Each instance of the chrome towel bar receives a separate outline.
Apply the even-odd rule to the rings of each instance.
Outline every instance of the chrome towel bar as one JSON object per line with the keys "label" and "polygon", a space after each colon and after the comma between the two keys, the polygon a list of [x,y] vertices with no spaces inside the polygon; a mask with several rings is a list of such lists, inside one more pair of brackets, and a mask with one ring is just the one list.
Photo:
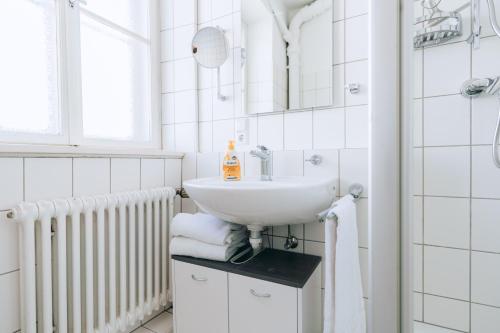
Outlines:
{"label": "chrome towel bar", "polygon": [[[353,197],[354,201],[355,202],[359,200],[364,189],[362,185],[357,183],[353,183],[349,188],[349,194]],[[318,220],[321,224],[325,222],[327,218],[331,218],[335,216],[336,215],[332,212],[331,212],[333,207],[335,206],[335,202],[332,206],[323,211],[318,214],[317,215]]]}

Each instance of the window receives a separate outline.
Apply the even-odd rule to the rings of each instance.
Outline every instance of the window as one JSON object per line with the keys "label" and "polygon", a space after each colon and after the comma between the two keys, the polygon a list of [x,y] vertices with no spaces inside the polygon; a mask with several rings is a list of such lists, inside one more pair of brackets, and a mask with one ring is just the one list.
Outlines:
{"label": "window", "polygon": [[4,136],[10,133],[19,133],[28,137],[34,134],[43,134],[54,137],[62,135],[62,117],[60,105],[58,79],[59,68],[58,63],[56,2],[52,1],[5,0],[0,2],[0,39],[3,47],[0,53],[0,130]]}
{"label": "window", "polygon": [[159,35],[151,32],[156,20],[150,18],[150,13],[158,13],[156,0],[40,0],[2,0],[0,4],[0,38],[5,50],[0,55],[0,79],[0,140],[12,142],[60,143],[88,145],[103,144],[115,145],[120,144],[147,146],[159,146],[159,113],[157,100],[159,85],[153,81],[157,48],[152,37]]}

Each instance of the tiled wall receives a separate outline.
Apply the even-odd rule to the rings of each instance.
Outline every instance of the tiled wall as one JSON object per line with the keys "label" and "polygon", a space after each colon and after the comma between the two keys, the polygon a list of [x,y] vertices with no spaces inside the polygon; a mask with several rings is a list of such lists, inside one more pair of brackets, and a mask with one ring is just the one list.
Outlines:
{"label": "tiled wall", "polygon": [[[169,49],[189,46],[192,35],[182,33],[188,30],[192,33],[197,21],[201,26],[212,25],[224,26],[237,56],[223,65],[223,92],[230,97],[226,102],[219,102],[214,95],[214,72],[201,68],[196,69],[187,53],[181,52],[184,58],[179,59],[164,57],[163,84],[170,84],[172,74],[183,73],[183,80],[190,80],[189,90],[180,91],[164,89],[163,99],[165,144],[172,149],[188,152],[183,161],[183,179],[220,175],[222,152],[226,147],[227,140],[234,137],[235,124],[238,120],[247,118],[250,125],[248,146],[238,146],[245,176],[259,175],[259,161],[249,155],[248,150],[258,144],[263,144],[274,151],[274,175],[333,177],[337,179],[337,196],[345,195],[350,184],[356,182],[368,187],[368,60],[367,40],[368,0],[334,0],[334,42],[333,46],[334,70],[334,105],[330,108],[305,109],[298,112],[280,112],[250,116],[241,113],[239,94],[240,89],[239,72],[232,69],[239,68],[240,1],[236,0],[198,0],[198,4],[193,0],[163,0],[164,10],[163,37],[165,54],[172,53]],[[324,250],[323,225],[313,224],[293,226],[293,232],[300,240],[296,251],[321,255]],[[367,296],[368,238],[367,198],[363,198],[359,203],[360,250],[365,291]],[[270,229],[271,246],[282,248],[285,240],[286,227]],[[360,94],[353,95],[344,92],[345,83],[358,83],[361,87]],[[314,166],[305,160],[318,153],[324,159],[322,165]],[[188,200],[183,200],[183,211],[196,211],[195,206]],[[197,105],[191,101],[197,85],[198,89]],[[191,19],[177,24],[176,17],[186,18],[191,14]],[[169,19],[172,8],[175,12],[172,25]],[[197,152],[197,135],[199,135],[199,152]],[[189,64],[189,71],[184,67]]]}
{"label": "tiled wall", "polygon": [[[0,157],[0,212],[10,209],[16,204],[22,201],[30,201],[107,193],[143,189],[162,186],[179,186],[181,177],[181,159],[99,158],[16,158]],[[0,220],[0,294],[2,298],[0,302],[0,332],[11,333],[20,329],[20,315],[18,235],[17,225],[12,222]]]}
{"label": "tiled wall", "polygon": [[[500,169],[495,168],[491,156],[491,146],[498,109],[498,99],[493,98],[465,99],[458,93],[462,83],[472,77],[500,76],[500,39],[493,36],[487,19],[486,4],[483,2],[483,36],[480,50],[475,50],[463,40],[469,36],[471,17],[469,8],[463,12],[464,22],[464,36],[447,44],[414,52],[416,73],[414,121],[415,126],[414,149],[415,175],[415,236],[414,240],[415,260],[415,320],[421,322],[463,332],[481,333],[500,332]],[[440,6],[445,10],[455,9],[467,1],[443,0]],[[418,1],[414,3],[418,16],[423,15]],[[419,332],[425,332],[425,324],[418,323]],[[496,0],[497,13],[500,13],[500,1]]]}

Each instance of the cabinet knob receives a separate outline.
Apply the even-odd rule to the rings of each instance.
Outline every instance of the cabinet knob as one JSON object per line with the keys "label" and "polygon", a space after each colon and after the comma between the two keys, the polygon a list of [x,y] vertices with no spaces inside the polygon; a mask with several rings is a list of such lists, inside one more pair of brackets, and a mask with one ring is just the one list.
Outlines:
{"label": "cabinet knob", "polygon": [[209,279],[205,278],[202,278],[196,277],[193,273],[191,276],[194,281],[203,282],[205,282]]}
{"label": "cabinet knob", "polygon": [[271,294],[267,293],[261,294],[256,292],[255,290],[251,289],[250,288],[250,292],[253,296],[261,298],[270,298],[271,296]]}

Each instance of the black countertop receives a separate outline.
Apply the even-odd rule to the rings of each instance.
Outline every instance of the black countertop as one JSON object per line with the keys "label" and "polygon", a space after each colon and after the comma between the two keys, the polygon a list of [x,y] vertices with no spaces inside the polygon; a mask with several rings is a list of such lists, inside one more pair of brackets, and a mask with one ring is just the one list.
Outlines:
{"label": "black countertop", "polygon": [[172,258],[175,260],[232,273],[276,283],[297,288],[302,289],[321,261],[321,257],[273,249],[265,249],[250,261],[239,265],[226,262],[215,261],[184,256],[173,255]]}

